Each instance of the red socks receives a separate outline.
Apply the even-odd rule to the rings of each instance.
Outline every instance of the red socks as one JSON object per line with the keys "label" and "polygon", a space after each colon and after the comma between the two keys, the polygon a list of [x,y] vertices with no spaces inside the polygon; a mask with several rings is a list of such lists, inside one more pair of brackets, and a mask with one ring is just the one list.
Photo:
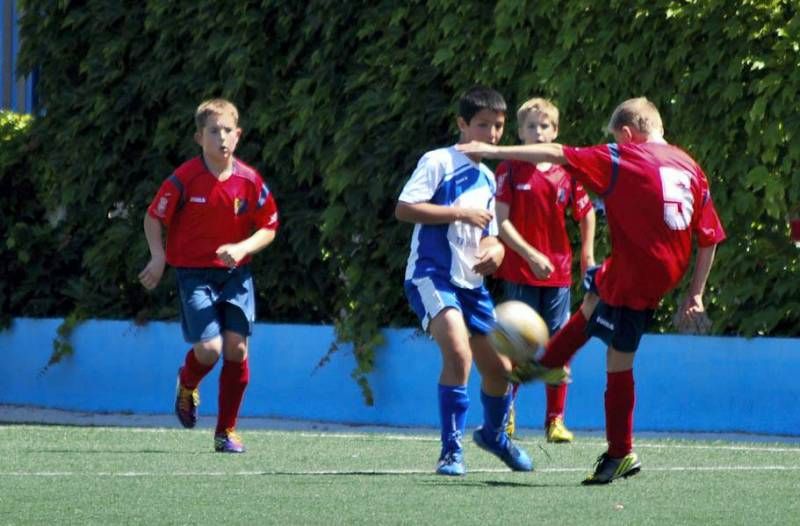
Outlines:
{"label": "red socks", "polygon": [[588,341],[589,337],[586,333],[587,321],[582,312],[578,310],[571,317],[566,324],[551,337],[539,362],[546,367],[551,368],[561,367],[569,363],[573,355]]}
{"label": "red socks", "polygon": [[546,410],[545,427],[553,420],[556,418],[563,417],[567,388],[567,384],[562,384],[558,385],[545,385],[546,393]]}
{"label": "red socks", "polygon": [[224,433],[226,429],[231,429],[235,428],[239,412],[245,389],[249,381],[249,369],[248,360],[246,359],[242,362],[224,361],[220,377],[218,404],[218,416],[217,425],[215,433],[220,434]]}
{"label": "red socks", "polygon": [[214,364],[208,365],[203,364],[198,361],[193,350],[191,347],[186,355],[184,365],[181,369],[180,376],[180,382],[182,386],[188,389],[195,389],[197,387],[204,376],[213,369]]}
{"label": "red socks", "polygon": [[615,458],[623,457],[632,451],[633,413],[635,402],[634,379],[632,370],[607,373],[607,388],[605,394],[606,433],[608,444],[608,453],[610,457]]}

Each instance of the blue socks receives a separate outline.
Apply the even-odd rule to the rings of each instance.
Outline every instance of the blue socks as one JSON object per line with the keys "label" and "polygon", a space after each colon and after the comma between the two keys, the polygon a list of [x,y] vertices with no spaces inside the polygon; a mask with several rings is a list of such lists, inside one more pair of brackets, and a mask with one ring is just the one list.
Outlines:
{"label": "blue socks", "polygon": [[483,407],[484,417],[484,421],[481,432],[486,441],[503,447],[508,439],[505,430],[508,415],[512,401],[512,393],[510,390],[503,396],[497,397],[488,395],[481,390],[481,400]]}
{"label": "blue socks", "polygon": [[450,386],[438,384],[438,396],[441,425],[441,437],[443,452],[456,451],[461,451],[462,447],[461,441],[465,430],[467,410],[469,406],[469,399],[466,385],[460,386]]}

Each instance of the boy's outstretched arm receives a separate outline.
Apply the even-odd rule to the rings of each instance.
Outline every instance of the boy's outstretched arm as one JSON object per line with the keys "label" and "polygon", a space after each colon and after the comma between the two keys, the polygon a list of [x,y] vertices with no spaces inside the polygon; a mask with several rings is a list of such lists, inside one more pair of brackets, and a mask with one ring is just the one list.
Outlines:
{"label": "boy's outstretched arm", "polygon": [[497,146],[486,143],[475,141],[467,143],[456,144],[454,148],[466,154],[476,154],[482,157],[497,159],[501,159],[518,160],[533,163],[547,162],[555,164],[567,164],[563,151],[563,145],[556,143],[546,143],[530,144],[510,146]]}
{"label": "boy's outstretched arm", "polygon": [[400,201],[396,204],[395,217],[400,221],[425,224],[446,224],[461,221],[483,229],[489,224],[493,217],[492,213],[485,209],[444,206],[426,202],[420,203],[408,203]]}
{"label": "boy's outstretched arm", "polygon": [[139,273],[138,277],[141,284],[148,290],[154,289],[160,281],[163,275],[166,263],[166,259],[163,240],[162,225],[160,221],[146,212],[143,223],[144,230],[150,253],[151,259],[143,270]]}
{"label": "boy's outstretched arm", "polygon": [[706,313],[703,301],[704,290],[715,256],[716,244],[705,247],[699,247],[696,254],[694,270],[686,297],[673,318],[673,323],[680,333],[687,333],[704,334],[711,328],[711,322]]}

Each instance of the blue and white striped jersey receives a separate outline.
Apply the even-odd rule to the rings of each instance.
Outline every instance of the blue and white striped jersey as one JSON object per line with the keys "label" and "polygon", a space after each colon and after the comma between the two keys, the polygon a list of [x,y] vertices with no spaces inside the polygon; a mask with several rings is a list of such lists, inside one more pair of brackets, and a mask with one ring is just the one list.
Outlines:
{"label": "blue and white striped jersey", "polygon": [[[399,201],[411,204],[426,202],[439,205],[487,209],[494,215],[496,184],[493,172],[482,163],[476,163],[452,146],[427,152],[420,160],[414,172],[402,190]],[[411,249],[406,268],[405,280],[434,275],[448,278],[455,286],[472,289],[482,286],[483,277],[473,271],[480,242],[483,237],[498,235],[497,220],[493,218],[485,230],[461,221],[437,225],[427,224],[416,224],[412,236]]]}

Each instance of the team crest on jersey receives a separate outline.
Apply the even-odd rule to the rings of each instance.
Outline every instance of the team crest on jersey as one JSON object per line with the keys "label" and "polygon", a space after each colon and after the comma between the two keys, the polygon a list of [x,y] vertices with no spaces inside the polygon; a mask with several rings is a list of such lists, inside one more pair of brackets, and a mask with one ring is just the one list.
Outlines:
{"label": "team crest on jersey", "polygon": [[236,197],[234,200],[234,214],[239,215],[245,212],[247,208],[247,200]]}

